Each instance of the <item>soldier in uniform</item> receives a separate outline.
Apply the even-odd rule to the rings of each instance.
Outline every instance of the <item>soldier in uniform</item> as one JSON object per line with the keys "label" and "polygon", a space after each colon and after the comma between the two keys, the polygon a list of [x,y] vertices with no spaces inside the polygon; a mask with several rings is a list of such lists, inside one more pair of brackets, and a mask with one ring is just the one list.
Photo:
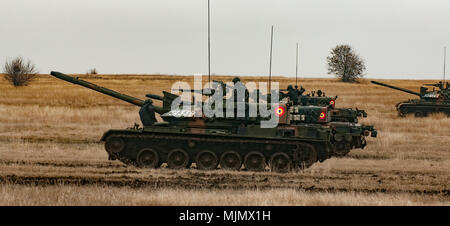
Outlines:
{"label": "soldier in uniform", "polygon": [[143,125],[144,126],[150,126],[154,124],[157,121],[155,116],[155,112],[154,108],[152,104],[152,100],[151,99],[147,99],[139,111],[140,118]]}
{"label": "soldier in uniform", "polygon": [[321,90],[317,90],[317,96],[320,97],[322,96],[323,92]]}
{"label": "soldier in uniform", "polygon": [[[233,98],[235,102],[247,102],[248,104],[249,98],[249,94],[248,90],[245,85],[241,82],[239,77],[234,77],[232,81],[234,85],[233,90]],[[238,95],[237,94],[237,90],[245,90],[244,99],[239,99]]]}
{"label": "soldier in uniform", "polygon": [[437,86],[439,88],[441,89],[439,90],[443,90],[444,88],[442,80],[441,82],[440,80]]}
{"label": "soldier in uniform", "polygon": [[299,91],[298,86],[299,85],[295,85],[295,90],[297,90],[299,96],[301,96],[305,91],[305,89],[301,86]]}
{"label": "soldier in uniform", "polygon": [[284,96],[290,97],[288,98],[292,101],[293,101],[294,104],[298,104],[298,100],[299,94],[298,89],[295,89],[291,86],[293,85],[288,85],[287,90],[288,94]]}
{"label": "soldier in uniform", "polygon": [[[244,104],[249,102],[249,92],[245,85],[241,82],[239,77],[235,77],[232,81],[234,85],[232,93],[232,97],[231,97],[235,104],[235,108],[234,111],[235,117],[238,117],[237,111],[238,109],[238,103],[240,103],[244,102]],[[248,117],[249,113],[249,110],[247,105],[243,105],[245,106],[245,118]],[[246,92],[244,93],[244,97],[239,96],[238,94],[238,90]]]}

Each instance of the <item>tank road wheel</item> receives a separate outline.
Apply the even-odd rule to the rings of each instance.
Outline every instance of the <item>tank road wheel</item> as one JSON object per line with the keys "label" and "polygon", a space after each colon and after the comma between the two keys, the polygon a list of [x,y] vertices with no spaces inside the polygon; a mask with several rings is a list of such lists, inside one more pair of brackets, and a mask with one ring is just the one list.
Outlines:
{"label": "tank road wheel", "polygon": [[125,143],[123,139],[119,137],[116,137],[112,136],[107,138],[105,144],[105,148],[108,153],[115,154],[121,152],[125,149]]}
{"label": "tank road wheel", "polygon": [[417,111],[414,113],[415,117],[424,117],[424,113],[420,111]]}
{"label": "tank road wheel", "polygon": [[171,151],[170,151],[168,155],[167,163],[169,168],[174,169],[182,169],[187,168],[189,167],[191,162],[190,161],[188,153],[185,150],[181,149],[175,149]]}
{"label": "tank road wheel", "polygon": [[136,160],[139,167],[148,168],[157,168],[161,165],[160,162],[159,154],[155,151],[152,149],[147,148],[143,149],[138,152]]}
{"label": "tank road wheel", "polygon": [[199,152],[196,158],[196,164],[199,170],[212,170],[217,168],[218,163],[218,159],[217,155],[213,152],[208,150],[204,150],[204,151]]}
{"label": "tank road wheel", "polygon": [[397,103],[395,107],[396,107],[398,114],[399,117],[406,117],[407,113],[408,115],[408,110],[404,107],[402,103]]}
{"label": "tank road wheel", "polygon": [[317,152],[313,146],[309,144],[301,144],[299,148],[300,148],[300,160],[299,165],[301,169],[305,169],[310,167],[318,160],[317,153]]}
{"label": "tank road wheel", "polygon": [[247,154],[244,159],[244,165],[248,170],[253,171],[264,171],[265,167],[265,157],[259,152],[251,152]]}
{"label": "tank road wheel", "polygon": [[401,117],[406,117],[407,112],[403,112],[402,110],[398,110],[398,116]]}
{"label": "tank road wheel", "polygon": [[242,164],[242,160],[240,154],[234,151],[227,151],[221,155],[220,161],[220,165],[222,169],[229,170],[238,170],[240,169]]}
{"label": "tank road wheel", "polygon": [[348,143],[342,142],[336,142],[333,148],[334,150],[334,155],[337,157],[343,157],[348,154],[351,150],[350,144]]}
{"label": "tank road wheel", "polygon": [[271,156],[270,163],[271,171],[274,172],[280,172],[284,173],[289,171],[291,167],[291,159],[286,153],[278,152],[276,153],[275,153]]}

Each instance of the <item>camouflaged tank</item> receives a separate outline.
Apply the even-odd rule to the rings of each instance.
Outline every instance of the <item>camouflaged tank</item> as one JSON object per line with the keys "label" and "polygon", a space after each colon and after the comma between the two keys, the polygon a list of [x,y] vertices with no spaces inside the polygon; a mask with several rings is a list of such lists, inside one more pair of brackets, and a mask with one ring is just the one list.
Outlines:
{"label": "camouflaged tank", "polygon": [[[445,85],[441,82],[433,84],[424,84],[420,89],[420,93],[390,85],[375,81],[370,81],[374,84],[387,87],[393,89],[408,93],[420,97],[420,99],[411,99],[397,103],[396,108],[399,116],[405,117],[408,114],[413,114],[417,117],[423,117],[433,113],[444,113],[448,116],[450,116],[450,87],[448,81]],[[430,86],[438,88],[436,91],[433,87],[433,91],[428,91],[428,88],[424,86]]]}
{"label": "camouflaged tank", "polygon": [[[300,90],[296,85],[294,89],[290,84],[287,89],[281,90],[281,96],[288,97],[296,104],[303,106],[320,106],[328,108],[330,116],[330,122],[328,123],[336,132],[332,140],[334,149],[333,156],[342,157],[349,153],[352,149],[366,145],[366,139],[357,139],[353,140],[353,136],[359,136],[356,134],[365,133],[367,137],[370,133],[374,137],[378,136],[375,128],[370,125],[358,124],[358,118],[362,117],[366,118],[367,114],[364,110],[348,108],[337,108],[336,104],[338,96],[333,97],[327,96],[325,94],[322,90],[312,91],[304,96],[305,89],[300,86]],[[358,142],[361,141],[361,144],[351,144],[354,142]]]}
{"label": "camouflaged tank", "polygon": [[348,108],[337,108],[336,103],[338,96],[333,97],[325,96],[325,93],[320,90],[315,91],[311,91],[308,95],[300,95],[298,99],[299,104],[306,106],[309,105],[326,106],[330,106],[331,116],[331,120],[334,122],[351,122],[358,123],[358,118],[363,117],[367,117],[367,113],[364,110]]}
{"label": "camouflaged tank", "polygon": [[[148,100],[143,100],[116,92],[112,90],[57,72],[50,72],[53,76],[66,81],[83,86],[141,107],[140,114],[144,125],[142,129],[136,125],[132,128],[106,131],[100,140],[105,142],[105,148],[111,160],[119,160],[127,164],[135,165],[139,167],[157,168],[164,164],[173,169],[189,168],[194,162],[197,169],[206,170],[220,169],[237,170],[244,169],[254,171],[262,171],[268,168],[276,172],[286,172],[293,169],[300,169],[309,167],[318,161],[323,161],[333,156],[337,156],[352,149],[366,147],[365,137],[369,136],[376,137],[376,130],[371,127],[349,122],[332,122],[330,107],[294,104],[286,98],[279,103],[277,110],[279,119],[278,124],[275,128],[261,128],[260,123],[263,118],[259,117],[231,118],[215,118],[197,117],[191,112],[181,112],[177,110],[171,110],[172,102],[179,96],[163,90],[163,96],[147,94]],[[147,114],[148,118],[142,116],[149,112],[160,114],[163,121],[157,123],[152,114]],[[154,106],[150,99],[162,101],[162,107]]]}

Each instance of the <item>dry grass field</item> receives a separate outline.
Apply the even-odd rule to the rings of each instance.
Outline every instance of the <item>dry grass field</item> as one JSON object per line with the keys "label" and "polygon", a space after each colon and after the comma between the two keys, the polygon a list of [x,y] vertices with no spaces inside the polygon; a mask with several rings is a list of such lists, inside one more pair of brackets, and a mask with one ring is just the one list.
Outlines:
{"label": "dry grass field", "polygon": [[[42,75],[28,86],[15,88],[0,78],[0,205],[446,205],[450,205],[450,118],[443,115],[433,115],[427,118],[397,117],[394,104],[415,96],[371,84],[367,79],[358,84],[344,84],[332,79],[299,79],[300,84],[308,91],[321,89],[329,96],[338,95],[337,106],[365,109],[369,116],[360,122],[374,125],[379,131],[378,138],[368,138],[368,146],[362,150],[353,150],[344,158],[329,159],[301,172],[282,174],[262,172],[199,171],[195,169],[178,171],[166,169],[150,170],[127,166],[117,161],[109,161],[100,139],[103,132],[112,129],[131,127],[139,119],[137,107],[93,91],[59,80],[48,75]],[[192,76],[142,75],[78,75],[89,81],[143,99],[146,93],[161,94],[161,90],[169,90],[172,84],[178,80],[192,82]],[[400,80],[380,80],[390,84],[417,91],[421,84],[436,81]],[[283,88],[296,80],[279,77],[274,79]],[[242,77],[242,82],[266,80],[262,77]],[[231,76],[217,76],[213,79],[231,81]]]}

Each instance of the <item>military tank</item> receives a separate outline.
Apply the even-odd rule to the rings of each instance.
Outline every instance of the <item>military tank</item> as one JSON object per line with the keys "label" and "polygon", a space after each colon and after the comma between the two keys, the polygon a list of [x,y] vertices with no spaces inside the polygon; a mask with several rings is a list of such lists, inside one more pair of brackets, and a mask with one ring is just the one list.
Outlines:
{"label": "military tank", "polygon": [[[450,87],[448,81],[445,85],[441,82],[433,84],[424,84],[420,89],[420,93],[415,92],[407,89],[401,88],[383,83],[375,81],[370,81],[374,84],[386,87],[408,93],[419,97],[419,99],[411,99],[397,103],[396,108],[398,112],[398,115],[403,117],[409,114],[413,114],[417,117],[422,117],[427,116],[432,113],[444,113],[450,116]],[[428,88],[424,86],[430,86],[434,87],[432,91],[428,91]]]}
{"label": "military tank", "polygon": [[[376,131],[373,127],[347,122],[331,123],[329,107],[293,105],[290,101],[281,102],[276,110],[278,117],[278,125],[274,128],[261,128],[259,124],[265,117],[241,118],[208,118],[203,115],[199,118],[191,111],[172,110],[171,106],[178,95],[163,91],[163,96],[152,94],[147,94],[148,99],[144,101],[58,72],[51,72],[52,76],[102,93],[141,107],[140,114],[143,127],[136,125],[127,129],[114,129],[106,131],[101,138],[104,143],[110,160],[119,160],[126,164],[149,168],[157,168],[166,163],[168,168],[177,169],[189,168],[193,162],[198,169],[205,170],[221,169],[238,170],[242,168],[252,171],[262,171],[268,167],[274,172],[285,172],[295,169],[303,169],[311,166],[318,161],[323,161],[333,156],[337,156],[352,149],[366,147],[365,137],[369,136],[376,137]],[[162,101],[162,107],[153,105],[153,100]],[[157,122],[153,113],[159,114],[163,121]]]}
{"label": "military tank", "polygon": [[[302,86],[300,89],[296,86],[288,85],[287,89],[281,89],[279,93],[279,101],[286,99],[290,102],[290,105],[297,106],[312,106],[327,107],[329,112],[330,120],[327,124],[340,132],[333,139],[333,151],[331,156],[342,157],[349,153],[353,147],[348,141],[343,141],[344,137],[341,134],[352,134],[356,136],[362,129],[365,133],[370,134],[376,137],[377,131],[373,126],[369,125],[358,124],[358,118],[363,117],[367,117],[367,114],[364,110],[348,108],[336,108],[336,101],[339,96],[331,97],[327,96],[321,90],[313,91],[307,94],[302,94],[306,91]],[[216,82],[220,84],[224,87],[233,88],[229,86],[222,81],[214,80]],[[259,95],[259,90],[252,91]],[[365,140],[363,140],[363,145],[365,145]]]}
{"label": "military tank", "polygon": [[[337,108],[336,104],[338,96],[331,97],[326,95],[322,90],[312,91],[307,94],[303,94],[306,90],[301,86],[299,90],[296,85],[294,89],[290,84],[287,89],[281,90],[281,96],[290,98],[293,102],[303,106],[308,106],[310,105],[327,107],[330,112],[330,121],[328,124],[340,132],[337,134],[349,134],[353,131],[359,131],[361,127],[366,133],[370,133],[376,138],[377,132],[373,126],[369,125],[358,124],[358,119],[361,117],[367,117],[367,114],[364,110],[348,108]],[[343,141],[344,138],[340,135],[337,135],[334,139],[334,147],[333,156],[342,157],[348,154],[353,147],[347,142]]]}
{"label": "military tank", "polygon": [[367,114],[364,110],[348,108],[337,108],[336,103],[339,96],[330,97],[332,96],[326,96],[322,90],[312,91],[304,96],[305,89],[302,86],[299,90],[296,85],[295,89],[290,84],[287,89],[280,90],[288,93],[283,93],[282,96],[289,97],[299,104],[306,106],[311,105],[322,106],[326,106],[330,107],[331,121],[336,122],[351,122],[358,123],[358,118],[366,118]]}

